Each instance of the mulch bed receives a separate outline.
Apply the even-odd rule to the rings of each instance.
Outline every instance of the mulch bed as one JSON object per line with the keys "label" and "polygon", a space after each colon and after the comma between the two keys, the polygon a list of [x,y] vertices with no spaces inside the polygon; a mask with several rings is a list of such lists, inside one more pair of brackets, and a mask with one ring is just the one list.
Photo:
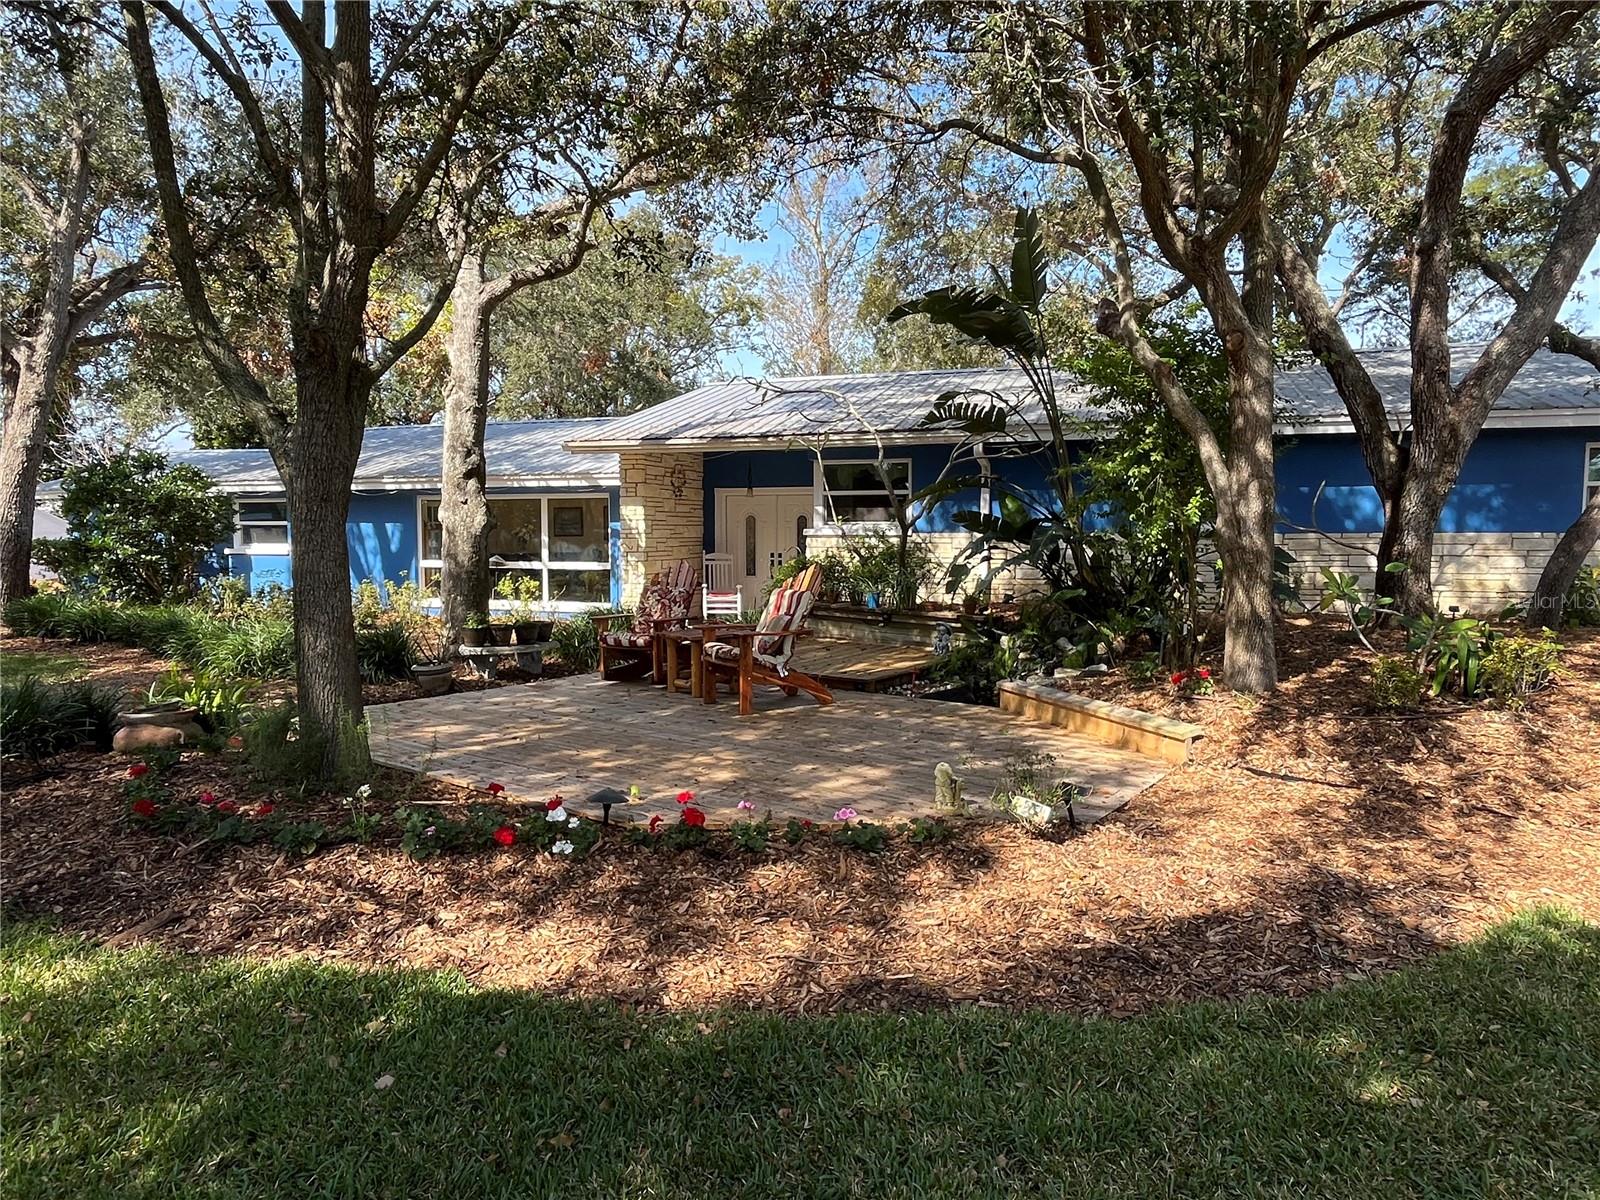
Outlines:
{"label": "mulch bed", "polygon": [[[1263,993],[1298,995],[1401,965],[1469,937],[1516,909],[1555,902],[1600,921],[1600,634],[1571,632],[1563,680],[1516,712],[1439,702],[1419,714],[1378,715],[1365,707],[1365,656],[1331,620],[1302,619],[1280,628],[1284,686],[1263,701],[1226,695],[1180,700],[1163,684],[1140,690],[1111,677],[1083,689],[1197,722],[1208,731],[1195,759],[1088,833],[1055,843],[987,822],[970,823],[952,843],[864,855],[821,842],[760,853],[652,850],[608,842],[578,863],[515,849],[412,862],[391,842],[340,846],[301,860],[268,847],[195,845],[127,829],[121,813],[121,763],[84,753],[6,771],[0,863],[12,912],[52,914],[64,927],[108,939],[146,938],[181,949],[460,969],[476,981],[667,1009],[727,1004],[795,1012],[938,1007],[964,1003],[1129,1015],[1169,1001]],[[243,800],[254,793],[238,755],[186,761],[170,776],[174,792],[224,787]],[[460,800],[442,786],[384,774],[379,793],[409,787],[417,800]],[[287,800],[311,815],[336,812],[336,799]]]}

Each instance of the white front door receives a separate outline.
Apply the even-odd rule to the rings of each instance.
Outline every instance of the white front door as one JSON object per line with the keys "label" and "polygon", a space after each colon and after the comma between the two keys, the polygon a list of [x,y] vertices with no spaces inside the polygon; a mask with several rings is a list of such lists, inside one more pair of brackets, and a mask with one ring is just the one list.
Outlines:
{"label": "white front door", "polygon": [[814,499],[810,489],[757,488],[753,489],[718,489],[717,551],[732,556],[733,584],[742,587],[744,608],[752,611],[760,606],[762,592],[776,568],[799,551],[804,530],[811,526]]}

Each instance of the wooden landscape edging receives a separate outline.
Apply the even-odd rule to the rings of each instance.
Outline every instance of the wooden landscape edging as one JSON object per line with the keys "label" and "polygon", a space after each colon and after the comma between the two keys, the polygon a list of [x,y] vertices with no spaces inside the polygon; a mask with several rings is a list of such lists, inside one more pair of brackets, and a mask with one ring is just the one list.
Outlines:
{"label": "wooden landscape edging", "polygon": [[1204,735],[1199,726],[1049,687],[1009,680],[999,684],[999,708],[1005,712],[1072,730],[1108,744],[1180,764],[1189,761],[1193,744]]}

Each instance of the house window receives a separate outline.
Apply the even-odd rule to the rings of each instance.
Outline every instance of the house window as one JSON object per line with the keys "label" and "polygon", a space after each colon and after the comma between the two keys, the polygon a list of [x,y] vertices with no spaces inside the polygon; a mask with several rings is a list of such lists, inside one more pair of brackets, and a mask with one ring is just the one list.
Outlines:
{"label": "house window", "polygon": [[[909,498],[911,490],[910,460],[888,460],[880,463],[873,460],[842,462],[830,461],[822,464],[822,484],[828,512],[833,523],[889,523],[895,520],[894,508],[896,500],[902,503]],[[886,474],[890,487],[884,486]]]}
{"label": "house window", "polygon": [[[488,539],[492,585],[505,578],[532,577],[540,583],[540,605],[553,608],[611,602],[611,580],[609,502],[605,496],[505,497],[488,499],[491,527]],[[421,501],[421,569],[424,588],[436,591],[442,574],[442,529],[439,499]],[[491,607],[501,607],[505,602],[493,599]]]}
{"label": "house window", "polygon": [[1582,496],[1584,507],[1590,502],[1596,491],[1600,491],[1600,442],[1586,444],[1584,484]]}
{"label": "house window", "polygon": [[286,501],[239,500],[236,504],[236,549],[252,553],[284,553],[289,549],[290,536]]}

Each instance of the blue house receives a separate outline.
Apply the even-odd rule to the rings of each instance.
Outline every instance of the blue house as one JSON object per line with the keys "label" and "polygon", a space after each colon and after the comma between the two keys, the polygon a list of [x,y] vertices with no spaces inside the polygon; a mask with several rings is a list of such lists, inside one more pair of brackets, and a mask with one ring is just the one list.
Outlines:
{"label": "blue house", "polygon": [[[874,463],[885,461],[895,490],[912,493],[948,472],[962,435],[922,424],[938,395],[957,389],[999,391],[1027,404],[1026,382],[1013,368],[979,369],[716,382],[635,414],[612,419],[490,424],[487,445],[496,573],[536,573],[552,611],[634,600],[651,574],[684,558],[723,555],[747,597],[758,596],[777,565],[800,549],[817,554],[865,531],[892,528],[888,493]],[[1600,380],[1586,363],[1541,349],[1523,369],[1487,421],[1440,522],[1434,575],[1442,601],[1478,609],[1528,593],[1556,540],[1600,483]],[[1345,410],[1323,368],[1312,365],[1279,374],[1283,406],[1277,474],[1281,542],[1296,556],[1309,591],[1322,564],[1372,577],[1382,515]],[[439,426],[370,429],[358,466],[349,524],[352,578],[434,580],[438,570]],[[239,524],[229,568],[252,581],[288,583],[288,529],[280,484],[264,451],[196,451],[177,456],[202,468],[238,499]],[[987,506],[992,500],[975,490],[922,512],[917,533],[941,559],[953,558],[968,540],[951,519],[955,509]],[[1409,394],[1407,351],[1371,351],[1362,356],[1402,428]],[[1102,416],[1089,392],[1066,386],[1061,395],[1086,444]],[[1025,486],[1043,487],[1040,460],[997,452],[993,469]],[[1462,346],[1456,361],[1470,364],[1481,348]],[[1000,585],[1020,592],[1031,582],[1020,578]]]}

